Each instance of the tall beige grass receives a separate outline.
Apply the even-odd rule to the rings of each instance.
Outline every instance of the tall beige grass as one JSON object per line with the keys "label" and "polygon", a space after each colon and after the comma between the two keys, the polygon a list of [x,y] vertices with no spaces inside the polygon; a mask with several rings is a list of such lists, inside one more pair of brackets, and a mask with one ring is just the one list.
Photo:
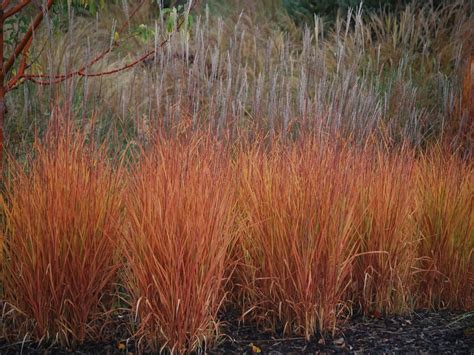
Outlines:
{"label": "tall beige grass", "polygon": [[[33,132],[46,126],[50,100],[68,103],[86,129],[102,139],[106,136],[112,137],[119,148],[130,142],[148,142],[157,130],[173,135],[184,117],[191,117],[191,129],[205,128],[220,137],[252,137],[256,134],[275,136],[281,134],[291,137],[312,133],[350,136],[362,142],[374,133],[383,141],[398,145],[407,140],[416,146],[448,136],[453,146],[461,144],[466,131],[472,131],[460,109],[463,63],[469,54],[473,23],[466,2],[454,1],[436,9],[427,4],[421,7],[409,6],[400,14],[365,14],[354,11],[331,27],[316,17],[314,25],[302,29],[291,25],[279,14],[281,27],[263,10],[264,6],[255,6],[255,11],[219,18],[208,10],[194,15],[194,26],[171,34],[166,31],[166,20],[152,12],[142,11],[131,21],[129,33],[123,33],[120,47],[88,71],[97,72],[121,66],[132,61],[134,57],[156,47],[156,55],[145,63],[113,77],[77,79],[51,87],[39,87],[28,83],[10,97],[9,107],[12,119],[7,122],[7,143],[20,154],[29,147],[27,139]],[[116,17],[119,24],[127,18],[127,11],[116,5],[97,19],[70,16],[67,32],[45,26],[51,30],[45,34],[52,44],[44,50],[40,42],[32,54],[39,53],[39,57],[32,71],[55,74],[75,69],[110,45]],[[156,33],[145,43],[132,32],[142,23]],[[157,44],[169,37],[169,43],[158,49]],[[97,119],[91,123],[92,111]]]}

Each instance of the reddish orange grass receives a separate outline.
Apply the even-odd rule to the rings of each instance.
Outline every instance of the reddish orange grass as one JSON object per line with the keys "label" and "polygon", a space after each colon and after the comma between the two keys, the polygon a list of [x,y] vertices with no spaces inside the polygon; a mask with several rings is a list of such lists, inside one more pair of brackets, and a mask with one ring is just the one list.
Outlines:
{"label": "reddish orange grass", "polygon": [[464,161],[440,148],[436,148],[423,156],[420,160],[417,172],[417,190],[415,195],[417,207],[416,218],[418,235],[421,241],[419,245],[418,253],[420,258],[417,276],[419,291],[419,305],[425,307],[441,307],[458,308],[472,311],[474,306],[474,164]]}
{"label": "reddish orange grass", "polygon": [[179,353],[194,350],[205,345],[212,345],[218,334],[217,314],[224,299],[225,275],[229,268],[228,250],[234,239],[230,231],[233,207],[232,185],[229,161],[217,144],[212,143],[208,138],[191,140],[184,143],[166,140],[158,141],[153,148],[142,155],[141,162],[132,177],[126,200],[128,224],[124,249],[129,269],[128,284],[138,323],[138,335],[150,350],[157,351],[163,348]]}
{"label": "reddish orange grass", "polygon": [[361,197],[358,213],[363,216],[363,222],[359,228],[359,246],[358,255],[354,260],[353,286],[355,287],[356,305],[367,313],[400,313],[410,310],[413,305],[413,296],[411,292],[413,284],[413,274],[416,258],[416,246],[417,241],[414,235],[414,227],[413,218],[414,206],[413,190],[415,161],[412,153],[407,149],[394,153],[385,153],[378,149],[368,148],[360,154],[359,161],[363,163],[364,168],[353,178],[359,181],[357,189]]}
{"label": "reddish orange grass", "polygon": [[100,337],[98,320],[101,316],[101,299],[111,291],[118,267],[116,253],[119,234],[121,210],[121,169],[113,170],[107,163],[103,152],[89,149],[86,145],[82,136],[74,133],[70,127],[63,127],[61,133],[49,134],[46,143],[37,143],[34,150],[34,158],[30,159],[27,168],[12,163],[10,179],[6,183],[6,191],[1,203],[6,222],[3,273],[4,300],[15,309],[16,320],[20,323],[13,331],[21,338],[28,332],[36,339],[58,340],[63,344],[71,345]]}
{"label": "reddish orange grass", "polygon": [[308,339],[318,331],[333,330],[353,308],[372,314],[405,312],[417,307],[445,307],[473,310],[474,260],[474,165],[441,148],[417,155],[409,149],[387,153],[373,146],[358,148],[337,140],[331,142],[309,138],[289,144],[275,141],[269,150],[258,146],[236,148],[234,156],[207,135],[157,140],[149,150],[143,152],[130,174],[124,174],[121,166],[113,168],[108,164],[103,150],[89,149],[82,136],[65,127],[62,133],[48,134],[45,144],[36,144],[34,155],[25,166],[12,162],[1,204],[5,218],[3,273],[4,300],[15,309],[16,323],[4,322],[22,338],[29,331],[36,339],[57,337],[64,345],[99,339],[102,309],[113,310],[104,300],[116,281],[119,265],[124,267],[126,284],[135,317],[140,350],[187,352],[213,345],[219,334],[218,313],[222,308],[227,290],[235,293],[231,300],[243,307],[243,315],[273,329],[283,326],[284,333],[304,336]]}
{"label": "reddish orange grass", "polygon": [[312,141],[286,149],[276,144],[270,154],[257,150],[242,155],[238,168],[241,174],[239,203],[244,213],[241,242],[244,267],[240,269],[246,274],[237,276],[243,290],[244,310],[263,325],[275,328],[278,324],[283,325],[285,333],[303,335],[308,339],[318,330],[333,330],[346,305],[343,298],[350,281],[351,261],[356,249],[355,230],[360,223],[355,208],[358,197],[354,190],[353,168],[350,163],[351,155],[346,146],[331,146]]}

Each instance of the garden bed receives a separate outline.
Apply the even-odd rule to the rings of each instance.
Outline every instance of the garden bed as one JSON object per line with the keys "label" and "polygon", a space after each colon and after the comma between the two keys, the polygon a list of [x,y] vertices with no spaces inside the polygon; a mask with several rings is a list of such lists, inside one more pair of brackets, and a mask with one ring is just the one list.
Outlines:
{"label": "garden bed", "polygon": [[[474,349],[474,317],[448,311],[434,312],[421,311],[405,316],[371,318],[355,317],[346,324],[333,336],[317,337],[311,342],[305,342],[303,338],[287,338],[263,332],[257,332],[254,327],[248,326],[237,327],[233,324],[227,331],[228,339],[211,353],[242,353],[260,349],[264,353],[322,353],[345,352],[380,353],[394,352],[437,353],[471,353]],[[258,347],[252,349],[252,345]]]}
{"label": "garden bed", "polygon": [[[339,353],[343,352],[356,353],[391,353],[395,352],[426,353],[472,353],[474,349],[474,315],[448,311],[432,312],[418,311],[406,316],[401,316],[374,318],[355,317],[338,330],[334,337],[328,336],[316,336],[312,341],[307,342],[302,338],[295,337],[291,338],[269,332],[262,331],[251,325],[241,325],[231,314],[224,328],[225,335],[219,345],[208,351],[209,354],[232,353],[248,353],[259,352],[271,354],[290,353]],[[31,354],[53,353],[58,354],[68,353],[81,354],[106,353],[110,354],[131,353],[135,352],[133,341],[126,342],[119,339],[113,342],[100,344],[85,344],[73,352],[69,350],[56,347],[46,348],[30,342],[11,344],[0,342],[0,353],[5,354],[15,354],[21,352]]]}

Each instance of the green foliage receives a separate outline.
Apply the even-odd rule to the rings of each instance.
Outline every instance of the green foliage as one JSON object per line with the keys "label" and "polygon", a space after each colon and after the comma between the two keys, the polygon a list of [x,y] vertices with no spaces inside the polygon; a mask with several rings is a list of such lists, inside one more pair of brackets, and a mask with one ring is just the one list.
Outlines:
{"label": "green foliage", "polygon": [[99,10],[104,8],[106,3],[105,0],[69,0],[66,2],[67,6],[71,6],[77,9],[79,8],[83,8],[87,10],[90,14],[94,16]]}
{"label": "green foliage", "polygon": [[161,5],[162,8],[168,8],[179,7],[185,5],[187,2],[187,0],[154,0],[157,4]]}
{"label": "green foliage", "polygon": [[[194,22],[194,18],[192,14],[186,14],[186,9],[181,5],[177,6],[179,7],[165,8],[161,9],[161,14],[163,18],[166,30],[169,33],[173,32],[181,21],[182,21],[183,15],[187,21],[187,25],[185,28],[189,31],[192,27]],[[141,24],[132,31],[133,35],[142,42],[146,43],[155,37],[155,31],[153,27],[146,24]]]}
{"label": "green foliage", "polygon": [[4,21],[4,32],[7,34],[4,37],[5,52],[5,57],[7,57],[18,43],[18,39],[26,32],[30,24],[30,19],[28,16],[18,13]]}
{"label": "green foliage", "polygon": [[146,43],[155,36],[155,32],[153,28],[145,24],[140,24],[139,26],[135,28],[132,32],[133,35],[141,41],[145,43]]}
{"label": "green foliage", "polygon": [[[355,8],[361,5],[362,0],[287,0],[283,1],[285,7],[292,18],[299,22],[311,20],[315,14],[321,16],[333,18],[337,15],[338,11],[346,11],[350,8]],[[390,0],[387,1],[383,0],[369,0],[363,2],[363,7],[373,9],[377,7],[386,6],[396,1]]]}
{"label": "green foliage", "polygon": [[79,3],[78,5],[82,6],[88,10],[92,15],[95,15],[98,10],[98,9],[102,9],[105,5],[105,0],[76,0],[72,2]]}
{"label": "green foliage", "polygon": [[[179,5],[179,6],[171,8],[164,8],[162,11],[164,17],[166,22],[166,27],[168,32],[172,32],[174,28],[174,24],[179,20],[179,17],[184,15],[186,10],[183,5]],[[188,14],[187,21],[188,21],[187,26],[187,28],[191,28],[193,24],[194,20],[193,16],[190,14]]]}
{"label": "green foliage", "polygon": [[55,1],[52,10],[53,15],[51,17],[52,24],[54,29],[62,32],[66,30],[68,22],[69,17],[71,12],[77,15],[86,16],[96,16],[98,12],[104,10],[106,6],[112,4],[119,3],[120,0],[66,0],[68,1],[62,0],[58,1]]}
{"label": "green foliage", "polygon": [[[417,1],[409,0],[283,0],[284,6],[292,18],[297,22],[304,22],[310,20],[312,20],[314,15],[326,17],[333,20],[339,11],[343,13],[352,8],[357,8],[361,6],[366,11],[372,11],[385,10],[394,11],[405,6],[410,3],[417,3]],[[433,0],[434,7],[443,3],[443,0]]]}
{"label": "green foliage", "polygon": [[69,0],[65,1],[57,1],[54,6],[55,12],[61,15],[67,14],[68,10],[71,9],[76,13],[85,15],[89,15],[96,16],[97,12],[104,9],[108,4],[113,3],[118,3],[119,0]]}

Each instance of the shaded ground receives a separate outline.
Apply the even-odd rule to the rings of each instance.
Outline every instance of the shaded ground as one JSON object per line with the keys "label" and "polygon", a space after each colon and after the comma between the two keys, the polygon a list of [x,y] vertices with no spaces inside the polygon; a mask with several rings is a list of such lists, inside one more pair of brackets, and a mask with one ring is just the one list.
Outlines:
{"label": "shaded ground", "polygon": [[264,353],[276,354],[283,353],[338,353],[342,352],[361,353],[411,352],[418,353],[459,353],[474,354],[474,313],[469,316],[445,311],[436,313],[423,311],[406,316],[375,319],[356,317],[344,326],[334,338],[317,338],[306,344],[303,339],[299,338],[288,339],[275,337],[270,334],[256,332],[254,328],[246,326],[236,327],[231,327],[226,331],[230,338],[211,353],[250,353],[254,350],[260,350]]}
{"label": "shaded ground", "polygon": [[[230,319],[229,324],[224,330],[227,335],[218,347],[208,352],[212,354],[243,353],[251,354],[260,351],[267,354],[308,353],[340,353],[344,352],[357,353],[404,353],[408,352],[417,353],[439,353],[474,354],[474,314],[464,315],[447,311],[435,312],[420,311],[407,316],[400,316],[387,318],[371,319],[356,317],[344,326],[334,338],[325,338],[317,337],[307,344],[302,338],[290,338],[278,337],[273,334],[257,331],[255,327],[248,325],[241,325]],[[73,353],[78,354],[122,354],[128,352],[134,352],[133,344],[128,345],[124,342],[115,342],[107,344],[89,344],[85,345]],[[72,352],[54,348],[49,349],[39,348],[34,343],[14,344],[7,344],[0,342],[0,354],[16,354],[22,351],[26,354],[63,354]]]}

